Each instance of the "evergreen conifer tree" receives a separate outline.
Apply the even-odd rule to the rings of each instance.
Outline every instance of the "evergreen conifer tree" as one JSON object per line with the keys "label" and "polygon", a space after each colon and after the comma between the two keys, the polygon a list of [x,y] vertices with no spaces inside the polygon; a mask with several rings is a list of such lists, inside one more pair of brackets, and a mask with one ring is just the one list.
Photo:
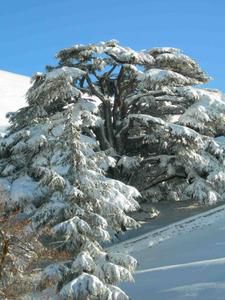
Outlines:
{"label": "evergreen conifer tree", "polygon": [[[28,106],[12,116],[12,129],[1,141],[1,179],[10,189],[9,196],[4,198],[5,210],[6,214],[12,214],[19,210],[18,219],[22,216],[30,221],[24,228],[23,232],[30,243],[34,243],[30,238],[37,235],[38,251],[38,265],[47,265],[42,271],[36,288],[45,292],[49,287],[53,297],[59,296],[63,299],[129,299],[115,284],[122,280],[131,280],[136,261],[130,256],[105,252],[101,245],[119,231],[138,226],[134,220],[126,215],[126,211],[138,209],[138,204],[134,199],[139,196],[138,190],[119,181],[105,177],[108,167],[113,167],[116,162],[112,155],[112,149],[105,151],[101,150],[93,130],[102,125],[103,121],[98,115],[98,102],[75,88],[73,84],[84,72],[72,67],[62,67],[42,75],[38,74],[33,79],[33,84],[27,94]],[[10,285],[16,282],[14,277]],[[34,273],[33,279],[37,279]],[[24,274],[24,280],[28,279]]]}

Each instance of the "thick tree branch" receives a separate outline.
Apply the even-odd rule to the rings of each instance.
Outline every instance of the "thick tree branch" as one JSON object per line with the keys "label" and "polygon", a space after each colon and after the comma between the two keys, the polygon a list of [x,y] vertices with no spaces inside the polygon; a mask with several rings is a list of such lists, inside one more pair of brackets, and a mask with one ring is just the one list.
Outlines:
{"label": "thick tree branch", "polygon": [[[179,174],[178,174],[162,177],[164,178],[160,178],[162,175],[166,174],[166,171],[165,171],[155,178],[156,179],[157,179],[159,180],[153,180],[153,183],[152,183],[140,191],[141,192],[143,192],[163,182],[171,180],[178,177],[179,178],[184,178],[184,179],[188,177],[184,174],[185,175]],[[160,179],[158,179],[159,177]]]}
{"label": "thick tree branch", "polygon": [[90,89],[92,94],[96,95],[104,104],[106,101],[105,97],[99,92],[93,84],[89,76],[87,74],[86,76],[86,80]]}

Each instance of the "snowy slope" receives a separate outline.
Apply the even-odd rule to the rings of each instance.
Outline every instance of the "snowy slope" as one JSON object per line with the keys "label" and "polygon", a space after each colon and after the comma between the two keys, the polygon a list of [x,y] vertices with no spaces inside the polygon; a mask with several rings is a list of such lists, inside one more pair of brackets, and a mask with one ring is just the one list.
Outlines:
{"label": "snowy slope", "polygon": [[181,300],[191,299],[206,300],[225,300],[225,205],[210,211],[185,220],[153,232],[123,243],[114,247],[114,249],[120,250],[131,253],[138,259],[139,265],[138,269],[135,274],[135,283],[126,283],[121,285],[124,290],[128,293],[132,300],[162,300],[166,299]]}
{"label": "snowy slope", "polygon": [[0,130],[8,125],[8,121],[5,116],[7,112],[14,111],[25,105],[25,95],[28,88],[30,84],[30,78],[28,77],[17,74],[12,73],[5,71],[0,70]]}

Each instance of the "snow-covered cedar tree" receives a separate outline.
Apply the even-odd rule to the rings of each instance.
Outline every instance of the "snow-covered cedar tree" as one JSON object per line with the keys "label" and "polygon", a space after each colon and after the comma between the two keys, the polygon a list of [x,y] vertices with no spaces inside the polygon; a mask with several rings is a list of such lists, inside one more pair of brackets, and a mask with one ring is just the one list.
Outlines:
{"label": "snow-covered cedar tree", "polygon": [[[79,45],[60,51],[57,55],[60,64],[55,68],[75,67],[86,73],[74,86],[80,91],[98,99],[100,116],[104,121],[94,132],[102,150],[113,148],[116,152],[117,164],[116,168],[110,168],[111,176],[137,188],[142,195],[144,199],[152,201],[169,200],[183,200],[190,199],[205,203],[213,203],[224,198],[225,185],[224,154],[223,146],[213,138],[224,135],[225,102],[223,94],[218,91],[198,88],[198,86],[207,82],[209,78],[194,60],[182,53],[179,49],[171,48],[156,48],[137,52],[129,48],[120,46],[116,40],[102,43],[87,45]],[[54,70],[50,66],[47,70]]]}
{"label": "snow-covered cedar tree", "polygon": [[[110,41],[97,44],[77,45],[60,51],[57,55],[58,65],[54,67],[48,66],[46,72],[33,76],[33,83],[27,94],[28,106],[10,115],[11,126],[5,137],[0,139],[0,187],[3,197],[0,202],[4,207],[5,215],[24,220],[23,235],[37,250],[35,261],[30,249],[27,270],[42,269],[41,276],[35,275],[30,277],[39,282],[36,288],[43,291],[40,295],[45,296],[50,293],[64,299],[128,299],[124,293],[116,287],[116,282],[131,278],[131,273],[135,266],[135,260],[129,256],[107,253],[104,249],[104,242],[117,232],[138,225],[125,213],[138,207],[136,200],[140,191],[143,197],[152,201],[195,199],[200,202],[211,203],[224,198],[225,178],[223,145],[214,138],[224,134],[224,119],[225,107],[224,96],[217,91],[202,89],[193,86],[208,82],[208,78],[195,61],[173,48],[157,48],[138,52],[119,45],[117,41]],[[2,249],[13,233],[6,228],[2,237]]]}

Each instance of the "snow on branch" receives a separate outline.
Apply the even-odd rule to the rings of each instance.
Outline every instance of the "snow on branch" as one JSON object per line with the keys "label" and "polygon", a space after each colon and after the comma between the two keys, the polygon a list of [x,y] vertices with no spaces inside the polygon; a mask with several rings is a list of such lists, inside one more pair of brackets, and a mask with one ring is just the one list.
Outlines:
{"label": "snow on branch", "polygon": [[185,86],[189,85],[198,84],[198,80],[190,78],[176,72],[170,70],[156,69],[152,69],[154,68],[151,69],[146,71],[138,74],[138,79],[140,82],[140,86],[146,89],[160,89],[164,86],[179,86]]}
{"label": "snow on branch", "polygon": [[85,273],[84,273],[78,277],[70,282],[64,286],[60,293],[61,298],[66,300],[69,299],[88,299],[88,297],[93,297],[97,299],[107,300],[112,299],[110,294],[111,294],[109,289],[105,286],[103,282],[99,280],[96,276]]}

